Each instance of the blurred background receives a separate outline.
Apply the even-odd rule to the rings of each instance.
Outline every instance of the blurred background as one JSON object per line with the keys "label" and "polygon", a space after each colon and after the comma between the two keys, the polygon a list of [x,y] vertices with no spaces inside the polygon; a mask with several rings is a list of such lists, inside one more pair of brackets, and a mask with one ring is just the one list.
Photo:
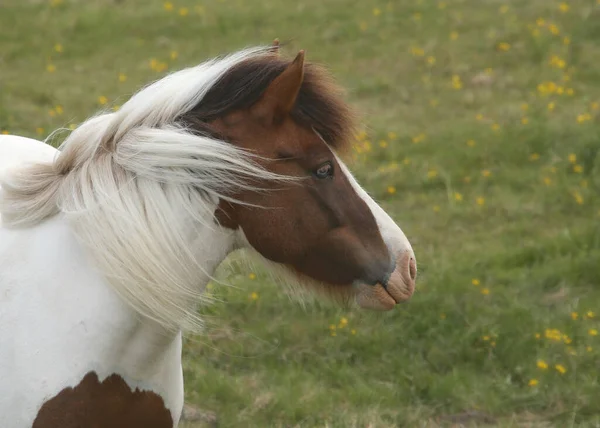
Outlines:
{"label": "blurred background", "polygon": [[348,98],[362,113],[363,125],[347,161],[359,180],[403,228],[415,249],[421,273],[413,300],[388,313],[368,313],[319,301],[303,305],[294,301],[258,266],[249,268],[235,257],[219,270],[222,284],[210,284],[209,291],[218,302],[201,310],[207,322],[205,335],[187,337],[184,356],[186,399],[200,419],[181,426],[258,427],[405,427],[472,426],[531,427],[600,427],[600,287],[600,157],[600,43],[600,1],[385,0],[205,0],[144,1],[140,0],[0,0],[0,132],[43,139],[57,127],[71,128],[99,110],[117,109],[136,89],[171,72],[221,54],[280,38],[285,56],[306,48],[308,60],[325,64],[348,91]]}

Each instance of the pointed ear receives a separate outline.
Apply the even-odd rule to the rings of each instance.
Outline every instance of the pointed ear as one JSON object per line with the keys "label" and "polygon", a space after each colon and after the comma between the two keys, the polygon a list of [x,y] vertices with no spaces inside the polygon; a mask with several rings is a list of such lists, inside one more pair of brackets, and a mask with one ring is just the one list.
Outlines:
{"label": "pointed ear", "polygon": [[275,38],[273,42],[270,50],[275,56],[279,56],[280,44],[280,42],[278,38]]}
{"label": "pointed ear", "polygon": [[274,79],[251,109],[252,113],[258,117],[271,123],[282,119],[292,111],[303,81],[304,73],[304,50],[301,50],[296,57],[279,76]]}

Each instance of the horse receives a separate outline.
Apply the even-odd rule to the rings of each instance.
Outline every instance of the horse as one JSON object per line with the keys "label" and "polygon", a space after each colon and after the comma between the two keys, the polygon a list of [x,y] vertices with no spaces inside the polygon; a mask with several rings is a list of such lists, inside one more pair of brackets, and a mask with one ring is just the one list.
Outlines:
{"label": "horse", "polygon": [[357,117],[329,73],[321,66],[304,61],[304,50],[292,60],[284,58],[276,44],[244,49],[168,75],[135,93],[117,112],[101,112],[82,123],[65,138],[58,150],[42,141],[10,135],[0,137],[0,410],[3,428],[66,428],[85,427],[170,428],[178,425],[185,400],[181,358],[183,333],[198,331],[202,326],[197,307],[206,301],[202,293],[218,265],[234,250],[244,249],[260,258],[268,269],[284,273],[291,282],[365,309],[390,310],[413,295],[417,270],[414,252],[403,231],[355,180],[341,158],[355,137]]}

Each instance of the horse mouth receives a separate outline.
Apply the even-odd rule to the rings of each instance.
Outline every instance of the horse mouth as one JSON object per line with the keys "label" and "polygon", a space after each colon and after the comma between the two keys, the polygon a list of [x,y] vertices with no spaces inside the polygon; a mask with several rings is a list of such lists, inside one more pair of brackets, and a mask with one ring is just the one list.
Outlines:
{"label": "horse mouth", "polygon": [[404,273],[404,276],[399,269],[394,270],[386,284],[379,283],[374,285],[361,284],[357,286],[356,301],[361,308],[382,311],[388,311],[392,309],[397,305],[409,299],[413,295],[415,287],[416,267],[414,264],[414,259],[410,258],[409,264],[409,274]]}

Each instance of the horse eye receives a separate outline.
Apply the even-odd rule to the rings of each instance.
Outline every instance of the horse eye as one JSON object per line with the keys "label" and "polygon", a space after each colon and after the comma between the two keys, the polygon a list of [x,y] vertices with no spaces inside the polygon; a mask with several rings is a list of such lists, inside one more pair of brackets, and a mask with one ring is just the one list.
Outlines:
{"label": "horse eye", "polygon": [[333,176],[333,166],[330,162],[326,162],[318,167],[318,168],[314,173],[314,174],[317,178],[322,179],[329,178]]}

